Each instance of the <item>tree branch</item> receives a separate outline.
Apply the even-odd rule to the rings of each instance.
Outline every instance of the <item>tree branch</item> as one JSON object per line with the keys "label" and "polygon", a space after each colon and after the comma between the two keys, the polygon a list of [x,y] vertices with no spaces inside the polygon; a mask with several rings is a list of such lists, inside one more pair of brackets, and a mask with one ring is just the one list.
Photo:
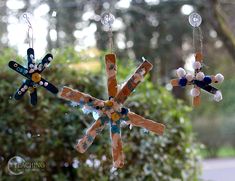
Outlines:
{"label": "tree branch", "polygon": [[209,8],[207,9],[209,13],[208,15],[210,23],[213,27],[223,42],[229,53],[233,59],[234,63],[235,61],[235,36],[231,30],[225,16],[225,14],[220,5],[219,0],[209,0],[208,2]]}

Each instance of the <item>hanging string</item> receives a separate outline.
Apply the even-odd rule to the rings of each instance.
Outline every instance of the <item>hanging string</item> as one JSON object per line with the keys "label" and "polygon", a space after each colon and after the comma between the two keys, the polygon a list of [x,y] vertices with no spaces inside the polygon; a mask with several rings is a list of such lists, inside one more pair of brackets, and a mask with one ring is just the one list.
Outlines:
{"label": "hanging string", "polygon": [[202,21],[202,20],[201,16],[197,13],[193,13],[189,15],[189,22],[190,24],[193,28],[193,48],[195,53],[198,52],[202,53],[203,47],[203,42],[202,44],[203,40],[202,32],[200,26],[200,25]]}
{"label": "hanging string", "polygon": [[193,30],[193,48],[195,53],[198,52],[202,53],[203,47],[203,39],[202,32],[200,27],[194,27]]}
{"label": "hanging string", "polygon": [[22,17],[24,21],[28,26],[27,34],[28,38],[29,46],[31,48],[33,48],[33,39],[34,41],[33,33],[33,29],[32,25],[30,21],[29,13],[23,13]]}
{"label": "hanging string", "polygon": [[112,54],[113,50],[113,35],[111,26],[109,26],[109,30],[108,34],[109,38],[109,45],[110,51]]}
{"label": "hanging string", "polygon": [[111,54],[113,51],[113,37],[112,28],[112,24],[113,24],[115,19],[114,15],[111,14],[110,11],[108,12],[106,12],[101,15],[101,23],[106,26],[108,26],[108,31],[109,43],[109,47]]}

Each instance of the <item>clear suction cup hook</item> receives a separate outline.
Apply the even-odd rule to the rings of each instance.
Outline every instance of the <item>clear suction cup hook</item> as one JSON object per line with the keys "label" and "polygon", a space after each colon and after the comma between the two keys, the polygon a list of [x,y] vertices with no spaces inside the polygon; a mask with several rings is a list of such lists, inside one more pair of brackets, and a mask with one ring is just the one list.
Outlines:
{"label": "clear suction cup hook", "polygon": [[113,48],[113,39],[112,28],[112,24],[113,24],[115,20],[115,16],[109,12],[106,12],[102,14],[101,17],[101,22],[103,25],[108,27],[109,44],[110,51],[112,54]]}
{"label": "clear suction cup hook", "polygon": [[20,17],[20,22],[23,24],[27,24],[29,26],[33,26],[31,24],[33,17],[33,15],[32,14],[28,12],[24,12]]}
{"label": "clear suction cup hook", "polygon": [[26,24],[28,27],[28,31],[27,29],[28,34],[29,46],[31,48],[33,48],[33,39],[34,39],[33,35],[33,31],[32,22],[31,24],[33,17],[33,15],[27,12],[24,12],[20,17],[20,19],[19,17],[21,23]]}
{"label": "clear suction cup hook", "polygon": [[110,26],[109,27],[114,23],[115,19],[114,15],[109,12],[106,12],[102,14],[101,17],[101,23],[106,26]]}
{"label": "clear suction cup hook", "polygon": [[202,16],[201,18],[200,14],[193,12],[195,13],[191,13],[188,18],[190,25],[194,27],[199,27],[201,25],[202,21]]}

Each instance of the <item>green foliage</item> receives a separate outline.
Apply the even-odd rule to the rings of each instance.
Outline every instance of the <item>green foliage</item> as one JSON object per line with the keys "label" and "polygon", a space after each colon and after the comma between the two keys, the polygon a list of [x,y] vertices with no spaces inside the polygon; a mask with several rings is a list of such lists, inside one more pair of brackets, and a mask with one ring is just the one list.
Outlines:
{"label": "green foliage", "polygon": [[[199,172],[198,158],[200,159],[198,151],[199,147],[194,141],[191,125],[189,118],[190,108],[184,105],[181,101],[175,100],[171,94],[165,89],[146,80],[141,84],[127,101],[126,106],[135,112],[139,114],[165,124],[166,130],[164,136],[158,136],[151,133],[146,133],[143,129],[135,127],[131,130],[127,127],[122,127],[122,135],[124,146],[124,151],[126,159],[124,169],[112,170],[112,162],[108,126],[96,139],[93,144],[86,153],[82,154],[76,152],[73,146],[78,138],[80,138],[87,128],[93,121],[92,115],[84,115],[81,110],[73,106],[68,102],[55,97],[40,87],[38,89],[39,99],[37,107],[31,107],[28,103],[28,98],[26,94],[22,101],[16,101],[12,99],[12,95],[16,88],[20,86],[22,78],[12,71],[7,67],[7,61],[8,57],[1,57],[6,63],[1,69],[0,78],[0,153],[1,165],[0,174],[1,180],[42,180],[46,177],[47,180],[100,180],[104,181],[109,180],[181,180],[196,180]],[[62,63],[61,59],[65,60],[61,52],[54,60],[53,64],[50,69],[45,71],[43,76],[48,80],[61,87],[64,85],[80,90],[102,99],[107,99],[105,87],[105,80],[104,65],[102,65],[102,70],[96,73],[76,71],[68,67],[68,62]],[[34,160],[46,162],[46,169],[37,171],[28,171],[19,176],[9,176],[7,169],[7,160],[16,155],[22,156],[26,160]],[[130,74],[130,70],[134,70],[133,64],[127,64],[127,62],[119,65],[119,82],[125,80],[127,75]],[[73,56],[70,57],[74,60]]]}
{"label": "green foliage", "polygon": [[207,154],[203,154],[207,157],[217,157],[221,155],[219,151],[225,147],[235,147],[234,135],[235,133],[235,126],[234,111],[235,105],[233,97],[235,86],[235,78],[229,78],[224,81],[221,85],[214,85],[222,91],[223,95],[223,101],[219,102],[220,103],[214,102],[211,98],[212,96],[204,92],[203,91],[202,98],[202,103],[200,107],[194,110],[193,114],[194,124],[194,128],[198,134],[197,137],[206,147]]}
{"label": "green foliage", "polygon": [[0,48],[0,55],[1,53],[0,60],[0,66],[3,67],[6,65],[8,60],[15,60],[22,63],[21,59],[22,58],[18,56],[14,50],[9,48],[7,50],[6,48],[2,50]]}
{"label": "green foliage", "polygon": [[[234,147],[228,146],[224,146],[222,147],[217,150],[216,151],[216,155],[214,156],[221,158],[230,158],[235,156],[235,151]],[[202,156],[203,158],[207,158],[211,157],[211,150],[207,148],[201,150]]]}

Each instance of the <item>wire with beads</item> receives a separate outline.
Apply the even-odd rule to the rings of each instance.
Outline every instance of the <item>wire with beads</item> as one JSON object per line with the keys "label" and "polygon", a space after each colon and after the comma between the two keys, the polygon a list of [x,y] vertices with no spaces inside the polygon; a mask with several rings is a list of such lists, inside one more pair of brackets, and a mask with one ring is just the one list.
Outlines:
{"label": "wire with beads", "polygon": [[193,63],[194,74],[188,73],[181,67],[176,70],[176,73],[178,78],[176,79],[172,79],[171,81],[171,85],[174,86],[186,87],[188,85],[193,85],[193,88],[192,88],[190,93],[193,98],[193,106],[199,106],[201,102],[201,98],[200,97],[201,93],[201,89],[213,95],[214,100],[218,102],[222,100],[222,93],[216,88],[211,85],[213,83],[222,83],[224,79],[224,76],[220,73],[219,73],[215,75],[205,75],[202,70],[203,66],[202,43],[202,33],[200,27],[201,22],[202,24],[202,19],[200,15],[199,14],[194,12],[195,13],[190,14],[189,17],[189,22],[190,24],[193,28],[193,44],[195,55],[195,60]]}

